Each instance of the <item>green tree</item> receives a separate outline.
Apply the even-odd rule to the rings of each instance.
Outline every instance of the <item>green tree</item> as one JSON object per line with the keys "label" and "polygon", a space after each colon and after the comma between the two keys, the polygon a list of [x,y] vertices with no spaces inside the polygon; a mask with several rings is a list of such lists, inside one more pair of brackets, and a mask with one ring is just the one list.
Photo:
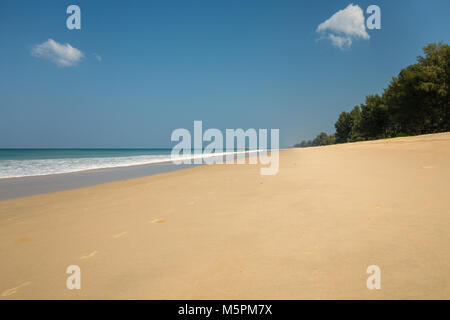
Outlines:
{"label": "green tree", "polygon": [[328,136],[325,132],[321,132],[312,142],[312,145],[315,146],[323,146],[333,144],[335,143],[335,139],[334,135]]}
{"label": "green tree", "polygon": [[293,147],[300,148],[310,147],[312,146],[312,142],[311,140],[307,141],[308,140],[304,140],[299,143],[298,143]]}
{"label": "green tree", "polygon": [[361,118],[361,110],[359,106],[355,106],[350,112],[342,112],[339,117],[335,125],[336,132],[335,136],[336,140],[336,143],[343,143],[351,141],[358,140],[359,136],[359,129]]}
{"label": "green tree", "polygon": [[311,140],[304,140],[294,146],[294,147],[301,148],[309,147],[314,146],[321,146],[333,144],[335,143],[335,135],[330,135],[330,136],[323,132],[321,132],[315,139]]}
{"label": "green tree", "polygon": [[389,128],[389,118],[388,109],[384,102],[382,97],[378,95],[370,95],[366,97],[366,101],[365,105],[361,105],[361,118],[359,128],[359,132],[362,137],[366,140],[383,138],[387,136]]}
{"label": "green tree", "polygon": [[382,95],[366,95],[365,103],[355,107],[349,112],[342,112],[335,124],[336,134],[329,136],[322,131],[313,141],[303,141],[295,146],[303,147],[382,138],[391,136],[419,134],[450,131],[450,46],[441,42],[429,44],[423,48],[424,55],[416,57],[418,62],[401,70],[398,76],[393,78]]}
{"label": "green tree", "polygon": [[393,128],[396,133],[415,134],[431,133],[435,132],[446,131],[450,129],[449,77],[450,59],[450,49],[448,45],[441,43],[437,44],[430,44],[423,48],[425,56],[418,56],[418,63],[409,66],[400,71],[398,77],[394,77],[385,91],[383,96],[387,105]]}
{"label": "green tree", "polygon": [[349,112],[341,112],[336,123],[335,122],[336,136],[336,142],[339,143],[344,143],[349,141],[351,136],[353,124],[352,118]]}

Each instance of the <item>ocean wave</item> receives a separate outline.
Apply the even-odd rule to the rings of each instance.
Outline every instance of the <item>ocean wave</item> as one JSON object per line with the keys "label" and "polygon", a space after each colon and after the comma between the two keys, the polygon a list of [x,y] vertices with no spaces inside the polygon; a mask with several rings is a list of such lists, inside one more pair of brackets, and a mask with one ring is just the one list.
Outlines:
{"label": "ocean wave", "polygon": [[236,155],[257,152],[259,151],[240,151],[238,152],[228,152],[208,154],[198,154],[182,156],[172,158],[170,154],[158,155],[120,156],[122,157],[100,157],[78,158],[39,159],[11,160],[0,160],[0,179],[49,175],[69,173],[99,169],[114,168],[153,164],[169,162],[176,160],[191,160],[200,158],[205,159],[234,154]]}

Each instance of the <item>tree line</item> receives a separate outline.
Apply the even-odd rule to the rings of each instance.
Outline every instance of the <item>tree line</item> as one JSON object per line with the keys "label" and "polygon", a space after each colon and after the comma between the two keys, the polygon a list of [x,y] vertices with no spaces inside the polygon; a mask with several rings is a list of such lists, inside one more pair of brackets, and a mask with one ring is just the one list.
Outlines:
{"label": "tree line", "polygon": [[423,48],[424,56],[417,56],[417,63],[402,69],[397,77],[393,77],[381,96],[377,94],[366,96],[365,103],[355,107],[349,112],[341,112],[335,124],[335,133],[331,135],[321,132],[315,139],[298,143],[294,147],[301,147],[320,146],[334,144],[387,138],[450,131],[450,92],[449,88],[450,62],[450,46],[442,42],[429,44]]}

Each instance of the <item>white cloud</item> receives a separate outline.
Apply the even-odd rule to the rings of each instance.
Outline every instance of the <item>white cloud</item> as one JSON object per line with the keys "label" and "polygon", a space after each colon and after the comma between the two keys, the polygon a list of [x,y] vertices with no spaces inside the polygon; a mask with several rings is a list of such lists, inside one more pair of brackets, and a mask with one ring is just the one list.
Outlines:
{"label": "white cloud", "polygon": [[101,62],[102,61],[102,57],[99,55],[95,53],[94,54],[94,55],[97,60],[97,61]]}
{"label": "white cloud", "polygon": [[48,40],[40,44],[34,46],[31,51],[31,54],[36,57],[46,59],[62,67],[66,67],[75,66],[84,56],[83,52],[73,47],[69,43],[61,44],[57,42],[52,39],[48,39]]}
{"label": "white cloud", "polygon": [[323,34],[327,34],[326,38],[330,40],[333,45],[342,49],[347,46],[351,46],[352,42],[352,39],[356,39],[360,38],[368,40],[370,37],[366,30],[363,10],[357,5],[350,4],[344,9],[337,12],[317,27],[316,32]]}
{"label": "white cloud", "polygon": [[342,49],[346,46],[351,46],[352,42],[352,39],[349,37],[341,36],[337,36],[333,34],[329,33],[329,38],[334,46],[336,46]]}

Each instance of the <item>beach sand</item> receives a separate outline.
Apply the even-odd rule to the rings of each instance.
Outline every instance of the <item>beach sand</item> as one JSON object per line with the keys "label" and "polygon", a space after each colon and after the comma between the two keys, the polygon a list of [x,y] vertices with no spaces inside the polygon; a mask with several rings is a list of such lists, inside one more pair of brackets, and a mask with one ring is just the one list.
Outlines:
{"label": "beach sand", "polygon": [[[260,176],[259,165],[209,165],[73,190],[0,201],[0,299],[276,299],[450,299],[450,133],[312,148],[280,151],[280,170],[276,176]],[[68,265],[78,265],[81,269],[81,290],[67,290],[66,284]],[[366,268],[375,264],[381,268],[381,290],[368,290]]]}

